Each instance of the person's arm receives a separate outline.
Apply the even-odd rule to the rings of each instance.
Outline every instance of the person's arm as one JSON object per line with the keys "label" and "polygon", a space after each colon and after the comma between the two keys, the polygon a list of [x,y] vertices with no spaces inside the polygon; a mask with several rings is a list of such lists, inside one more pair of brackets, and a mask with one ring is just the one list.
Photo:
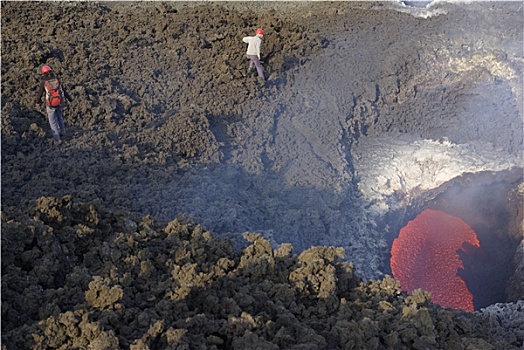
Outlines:
{"label": "person's arm", "polygon": [[259,40],[255,42],[255,47],[258,58],[260,61],[260,54],[261,40]]}
{"label": "person's arm", "polygon": [[37,105],[41,102],[41,98],[44,88],[44,81],[42,80],[38,89],[35,99],[35,105]]}
{"label": "person's arm", "polygon": [[250,37],[244,37],[243,40],[244,43],[249,43],[250,41]]}

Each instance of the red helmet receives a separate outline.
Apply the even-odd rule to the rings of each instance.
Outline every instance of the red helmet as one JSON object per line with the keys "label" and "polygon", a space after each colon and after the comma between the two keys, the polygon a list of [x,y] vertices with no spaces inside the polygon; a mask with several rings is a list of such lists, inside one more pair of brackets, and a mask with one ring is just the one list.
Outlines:
{"label": "red helmet", "polygon": [[256,30],[256,35],[264,35],[264,33],[263,29],[260,28]]}
{"label": "red helmet", "polygon": [[46,65],[44,65],[41,70],[41,74],[45,74],[47,72],[52,71],[52,68],[50,66]]}

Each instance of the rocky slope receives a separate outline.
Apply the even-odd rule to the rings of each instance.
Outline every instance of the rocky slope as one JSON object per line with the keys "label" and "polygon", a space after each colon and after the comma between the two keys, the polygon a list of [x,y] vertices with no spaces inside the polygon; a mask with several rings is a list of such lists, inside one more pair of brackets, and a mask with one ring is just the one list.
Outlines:
{"label": "rocky slope", "polygon": [[[407,297],[393,280],[386,278],[388,245],[383,217],[373,215],[374,204],[361,188],[362,160],[372,156],[362,145],[398,138],[467,149],[466,171],[514,170],[522,147],[522,47],[522,20],[517,3],[449,5],[428,19],[391,9],[391,3],[176,3],[2,2],[2,346],[8,349],[33,348],[254,348],[352,348],[439,348],[512,349],[523,345],[523,325],[515,321],[522,312],[522,303],[494,307],[479,315],[438,308],[423,292]],[[52,145],[43,107],[33,105],[41,65],[50,64],[59,73],[74,100],[65,110],[68,134],[63,145]],[[257,27],[264,27],[263,62],[269,81],[262,85],[247,69],[242,36],[251,35]],[[407,197],[398,198],[395,188],[380,189],[381,199],[398,209]],[[521,299],[521,278],[513,278],[513,300]],[[508,186],[522,181],[514,176]]]}
{"label": "rocky slope", "polygon": [[163,226],[147,216],[136,222],[127,215],[105,212],[96,206],[77,203],[67,196],[59,199],[43,197],[30,205],[14,208],[2,218],[2,348],[7,349],[334,349],[519,349],[524,338],[522,319],[523,303],[514,304],[514,309],[494,307],[490,313],[476,314],[441,308],[431,303],[428,294],[419,290],[410,295],[401,291],[398,282],[390,278],[364,283],[356,276],[350,263],[341,261],[343,250],[335,247],[315,247],[296,255],[288,243],[273,250],[268,241],[257,234],[244,234],[249,246],[237,253],[230,241],[209,233],[200,226],[185,225],[175,220]]}

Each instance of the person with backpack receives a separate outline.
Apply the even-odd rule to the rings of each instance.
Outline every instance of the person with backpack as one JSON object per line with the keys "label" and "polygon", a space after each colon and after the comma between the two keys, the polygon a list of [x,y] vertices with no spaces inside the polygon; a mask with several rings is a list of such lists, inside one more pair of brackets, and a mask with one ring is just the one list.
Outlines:
{"label": "person with backpack", "polygon": [[243,38],[243,42],[248,44],[247,52],[246,55],[249,60],[250,58],[250,63],[249,68],[252,69],[254,64],[255,68],[256,67],[258,75],[264,82],[265,79],[261,63],[260,62],[260,50],[262,39],[264,33],[263,29],[260,28],[256,30],[256,36],[248,36]]}
{"label": "person with backpack", "polygon": [[61,81],[49,65],[44,65],[41,70],[41,79],[39,88],[37,92],[35,103],[37,105],[40,103],[42,95],[45,89],[46,96],[45,94],[46,109],[49,123],[51,128],[53,139],[56,141],[61,142],[61,138],[65,133],[62,105],[66,97],[68,101],[72,101],[72,99],[62,86]]}

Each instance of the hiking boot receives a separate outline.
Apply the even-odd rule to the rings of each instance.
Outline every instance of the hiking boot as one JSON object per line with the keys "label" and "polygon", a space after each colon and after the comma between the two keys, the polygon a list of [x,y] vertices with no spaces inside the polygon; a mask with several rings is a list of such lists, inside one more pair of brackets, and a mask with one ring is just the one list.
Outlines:
{"label": "hiking boot", "polygon": [[60,139],[53,139],[53,144],[57,145],[61,145],[62,144],[62,140]]}

